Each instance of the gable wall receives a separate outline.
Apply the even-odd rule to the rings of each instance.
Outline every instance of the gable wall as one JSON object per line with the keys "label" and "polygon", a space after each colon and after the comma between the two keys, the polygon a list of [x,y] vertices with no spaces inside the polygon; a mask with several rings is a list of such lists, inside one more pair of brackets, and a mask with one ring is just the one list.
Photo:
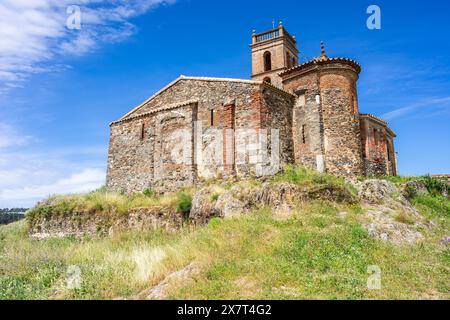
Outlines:
{"label": "gable wall", "polygon": [[140,192],[148,188],[158,191],[173,191],[181,187],[192,185],[197,177],[196,168],[194,164],[193,143],[193,124],[197,116],[197,105],[193,103],[171,110],[167,110],[114,124],[110,128],[110,141],[108,161],[107,188],[114,191],[127,193]]}

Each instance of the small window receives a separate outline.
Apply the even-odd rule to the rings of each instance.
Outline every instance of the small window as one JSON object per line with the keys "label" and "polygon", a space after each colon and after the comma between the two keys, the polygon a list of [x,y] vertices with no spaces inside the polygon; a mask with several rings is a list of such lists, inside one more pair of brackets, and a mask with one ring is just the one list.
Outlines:
{"label": "small window", "polygon": [[302,143],[305,144],[306,144],[306,125],[304,125],[306,124],[302,125]]}
{"label": "small window", "polygon": [[377,129],[374,128],[373,130],[374,140],[374,144],[377,145],[378,145],[378,136]]}
{"label": "small window", "polygon": [[144,122],[141,123],[140,134],[140,140],[144,140],[145,136],[145,126]]}
{"label": "small window", "polygon": [[294,56],[292,59],[292,67],[296,66],[296,61]]}
{"label": "small window", "polygon": [[264,53],[264,71],[268,71],[272,70],[271,59],[271,53],[267,51],[267,52]]}
{"label": "small window", "polygon": [[211,110],[210,113],[210,126],[213,127],[214,125],[214,110]]}

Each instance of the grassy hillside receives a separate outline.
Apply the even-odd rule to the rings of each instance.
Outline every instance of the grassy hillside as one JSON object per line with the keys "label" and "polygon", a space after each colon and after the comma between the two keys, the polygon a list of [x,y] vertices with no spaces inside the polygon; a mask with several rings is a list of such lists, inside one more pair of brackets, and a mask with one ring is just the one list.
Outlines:
{"label": "grassy hillside", "polygon": [[[120,233],[107,238],[79,239],[70,238],[29,241],[25,220],[0,228],[0,299],[123,299],[146,298],[149,289],[166,279],[163,297],[173,299],[380,299],[418,299],[450,298],[448,276],[450,269],[449,243],[444,238],[450,235],[450,201],[442,196],[422,195],[412,200],[423,215],[433,223],[434,227],[423,231],[424,240],[414,245],[397,245],[371,238],[363,227],[364,209],[357,205],[347,205],[324,201],[312,201],[295,209],[288,215],[275,214],[269,207],[246,215],[225,219],[214,218],[208,225],[200,227],[187,227],[175,234],[161,231]],[[381,268],[381,290],[367,289],[368,268],[371,264]],[[81,269],[81,282],[79,288],[67,288],[67,280],[74,265]],[[185,267],[194,263],[196,271],[179,278],[166,276]]]}

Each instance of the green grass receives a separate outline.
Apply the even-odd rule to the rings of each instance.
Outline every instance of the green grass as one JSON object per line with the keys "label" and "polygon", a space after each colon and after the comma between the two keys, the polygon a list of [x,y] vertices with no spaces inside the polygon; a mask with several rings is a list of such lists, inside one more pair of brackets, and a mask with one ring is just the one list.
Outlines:
{"label": "green grass", "polygon": [[381,179],[389,181],[396,184],[402,184],[413,180],[417,180],[418,178],[419,177],[409,176],[384,176],[378,177],[366,177],[363,179]]}
{"label": "green grass", "polygon": [[[124,233],[107,238],[78,240],[69,238],[40,241],[28,240],[26,221],[0,227],[0,299],[107,299],[136,297],[141,291],[158,283],[168,274],[182,268],[193,261],[200,266],[200,273],[170,286],[168,298],[183,299],[380,299],[449,298],[450,286],[448,282],[450,255],[449,249],[439,241],[448,234],[448,200],[437,198],[415,198],[419,209],[435,221],[437,227],[429,231],[424,242],[411,246],[397,246],[370,238],[360,223],[361,208],[354,205],[345,206],[329,202],[314,201],[302,207],[286,219],[276,219],[268,208],[232,219],[213,219],[204,227],[186,228],[177,233],[154,232]],[[371,264],[381,267],[382,290],[368,290],[366,284],[369,275],[366,270]],[[81,269],[81,288],[73,290],[66,287],[67,268],[74,265]],[[339,212],[348,212],[344,219]]]}
{"label": "green grass", "polygon": [[[441,240],[450,234],[450,200],[433,193],[416,197],[411,200],[425,218],[433,222],[432,228],[422,230],[426,240],[415,245],[398,246],[370,238],[362,226],[365,211],[358,203],[348,202],[311,201],[297,206],[293,213],[286,215],[273,214],[269,207],[245,215],[223,220],[215,217],[204,227],[185,226],[180,232],[149,231],[114,233],[112,237],[78,239],[70,238],[33,241],[28,237],[28,225],[38,216],[67,215],[79,211],[123,214],[133,208],[152,206],[171,206],[186,217],[192,205],[193,188],[160,197],[150,190],[129,196],[100,190],[86,194],[51,197],[28,212],[27,220],[0,227],[0,299],[107,299],[140,297],[139,293],[157,284],[170,273],[179,270],[194,261],[201,271],[188,279],[171,284],[167,298],[178,299],[413,299],[449,298],[450,249]],[[270,183],[292,183],[307,189],[324,188],[356,194],[356,190],[340,178],[288,165],[280,174],[270,179]],[[219,184],[207,183],[212,190],[211,201],[217,201],[221,193],[236,185],[258,187],[263,182],[255,178],[223,181]],[[369,274],[367,270],[372,264],[381,267],[382,290],[369,290],[366,284]],[[71,290],[66,284],[68,272],[75,265],[81,272],[81,287]],[[414,222],[400,212],[395,218],[400,222],[409,224]]]}
{"label": "green grass", "polygon": [[351,185],[345,182],[343,178],[328,174],[324,173],[319,173],[315,171],[306,169],[305,168],[293,165],[288,165],[283,168],[283,171],[272,178],[271,181],[275,183],[282,182],[286,182],[291,183],[302,186],[324,186],[332,188],[339,188],[346,189],[352,193],[352,194],[356,194],[356,189]]}
{"label": "green grass", "polygon": [[190,189],[176,193],[159,196],[155,195],[153,191],[147,189],[142,193],[136,193],[131,195],[127,195],[106,191],[103,187],[99,190],[83,194],[61,195],[50,197],[27,212],[27,219],[31,222],[39,216],[49,217],[53,215],[69,215],[74,212],[89,212],[93,213],[121,214],[125,214],[131,209],[136,208],[158,206],[172,206],[178,209],[180,213],[184,214],[190,209],[191,193]]}
{"label": "green grass", "polygon": [[415,197],[411,202],[416,206],[422,208],[422,210],[430,216],[435,217],[450,218],[450,200],[442,196],[434,196],[429,194]]}

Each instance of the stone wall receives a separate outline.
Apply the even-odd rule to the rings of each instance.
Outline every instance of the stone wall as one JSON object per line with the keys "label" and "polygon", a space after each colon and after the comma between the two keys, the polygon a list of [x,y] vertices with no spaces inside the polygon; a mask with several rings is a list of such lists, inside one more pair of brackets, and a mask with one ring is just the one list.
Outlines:
{"label": "stone wall", "polygon": [[320,83],[320,91],[324,132],[324,147],[327,171],[331,173],[342,175],[353,175],[362,176],[364,173],[362,159],[362,153],[360,135],[359,116],[357,106],[355,111],[355,103],[354,88],[358,75],[354,70],[348,69],[343,65],[336,64],[326,66],[321,70]]}
{"label": "stone wall", "polygon": [[281,164],[291,163],[295,163],[294,152],[293,134],[292,130],[293,126],[293,108],[295,97],[292,95],[285,94],[269,89],[267,85],[263,91],[264,105],[264,110],[263,114],[265,117],[262,123],[262,128],[266,128],[268,131],[268,142],[270,142],[271,134],[270,129],[279,129],[280,153],[280,160]]}
{"label": "stone wall", "polygon": [[33,219],[28,221],[29,225],[29,233],[31,238],[38,240],[53,238],[73,237],[80,238],[87,236],[100,236],[111,235],[115,232],[130,230],[137,230],[135,231],[163,229],[169,231],[175,231],[180,229],[183,224],[183,216],[172,206],[157,206],[153,207],[131,209],[125,214],[121,214],[99,213],[87,211],[82,211],[66,214],[57,214],[47,217],[43,215],[38,216]]}
{"label": "stone wall", "polygon": [[[271,154],[270,143],[264,146],[262,136],[264,129],[268,129],[268,142],[271,138],[271,129],[279,129],[281,163],[293,163],[292,120],[292,112],[293,96],[268,84],[252,81],[242,81],[198,79],[181,78],[138,108],[121,119],[111,124],[111,132],[107,184],[108,189],[128,193],[139,192],[147,188],[162,192],[173,191],[181,187],[195,184],[198,178],[214,178],[232,175],[259,175],[262,169],[270,164],[259,161],[264,150]],[[255,151],[255,146],[261,149]]]}
{"label": "stone wall", "polygon": [[360,132],[356,90],[356,86],[359,70],[354,64],[347,61],[331,60],[316,60],[287,72],[282,75],[285,89],[298,95],[294,108],[294,125],[293,130],[295,161],[311,169],[342,175],[363,175],[363,167],[361,152]]}
{"label": "stone wall", "polygon": [[322,113],[320,101],[320,91],[318,86],[319,82],[318,73],[313,70],[307,70],[294,77],[285,79],[284,83],[285,89],[295,94],[297,98],[294,103],[293,114],[293,125],[292,130],[295,162],[300,164],[310,169],[321,171],[325,171],[323,143],[323,126]]}
{"label": "stone wall", "polygon": [[194,184],[197,176],[194,161],[194,151],[193,124],[197,117],[197,104],[192,102],[162,109],[157,112],[143,113],[114,124],[111,127],[107,181],[107,187],[111,190],[128,193],[145,190],[147,188],[164,191],[173,191],[181,187]]}

